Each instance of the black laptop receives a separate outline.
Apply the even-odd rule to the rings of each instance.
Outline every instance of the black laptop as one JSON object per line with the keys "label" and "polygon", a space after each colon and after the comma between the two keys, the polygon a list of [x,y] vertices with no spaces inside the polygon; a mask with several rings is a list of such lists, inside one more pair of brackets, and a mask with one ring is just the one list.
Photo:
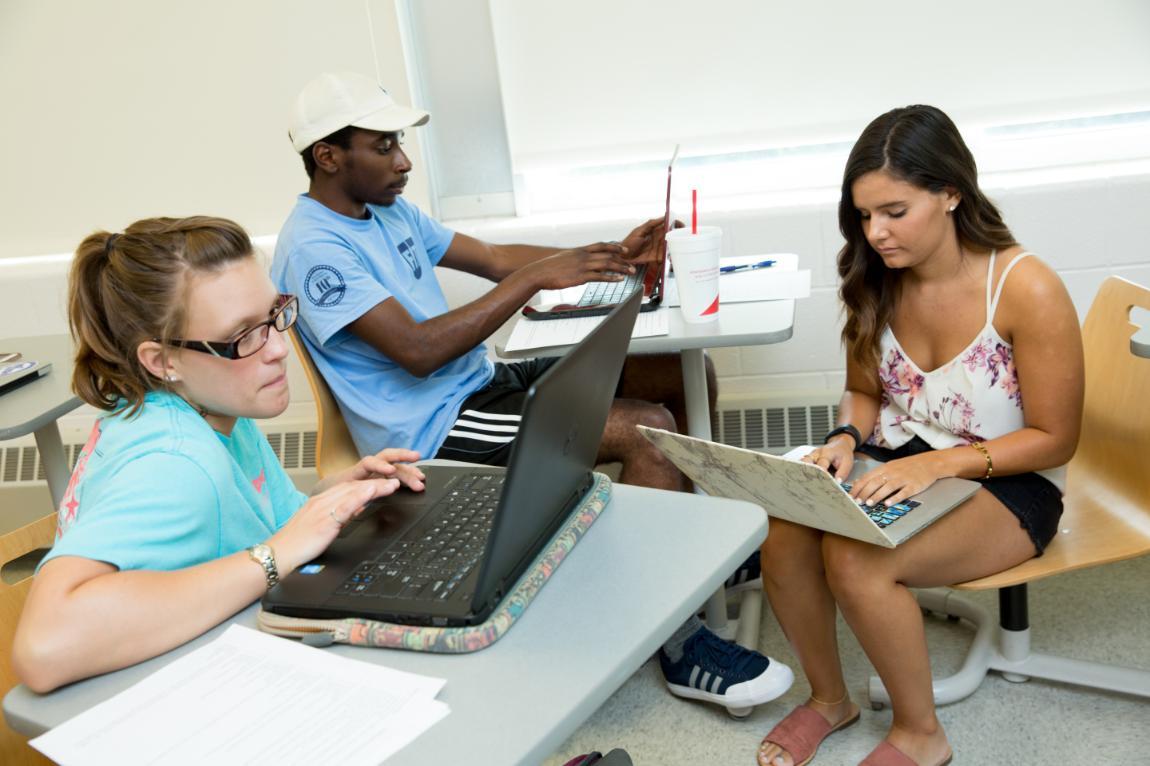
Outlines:
{"label": "black laptop", "polygon": [[529,390],[508,468],[425,466],[426,491],[419,493],[404,489],[376,501],[346,527],[323,555],[288,575],[263,597],[263,608],[277,614],[315,618],[360,617],[405,624],[444,626],[474,625],[485,621],[569,516],[593,484],[592,471],[641,300],[642,293],[636,290],[626,302],[616,307],[596,329],[548,370]]}

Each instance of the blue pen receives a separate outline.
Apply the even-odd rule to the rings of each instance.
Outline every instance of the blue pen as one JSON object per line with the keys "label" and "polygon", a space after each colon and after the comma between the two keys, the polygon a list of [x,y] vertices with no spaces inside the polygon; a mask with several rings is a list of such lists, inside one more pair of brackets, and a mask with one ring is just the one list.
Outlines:
{"label": "blue pen", "polygon": [[719,269],[720,273],[730,273],[743,270],[752,270],[762,268],[772,267],[776,262],[775,260],[766,260],[754,264],[734,265],[724,266]]}

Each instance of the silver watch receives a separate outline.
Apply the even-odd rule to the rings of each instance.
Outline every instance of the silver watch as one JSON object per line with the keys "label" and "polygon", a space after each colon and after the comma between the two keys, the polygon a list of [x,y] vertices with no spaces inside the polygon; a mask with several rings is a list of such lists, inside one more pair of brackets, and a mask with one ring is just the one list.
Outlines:
{"label": "silver watch", "polygon": [[247,549],[250,559],[261,565],[265,574],[267,588],[271,589],[279,582],[279,576],[273,549],[267,544],[261,543],[252,546]]}

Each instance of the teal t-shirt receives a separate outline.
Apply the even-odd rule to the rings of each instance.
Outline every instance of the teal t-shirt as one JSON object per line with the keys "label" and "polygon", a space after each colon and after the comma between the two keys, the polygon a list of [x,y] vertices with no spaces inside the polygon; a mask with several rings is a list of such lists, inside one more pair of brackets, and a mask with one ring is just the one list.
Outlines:
{"label": "teal t-shirt", "polygon": [[175,570],[217,559],[266,540],[293,515],[308,497],[295,488],[263,435],[250,419],[239,418],[230,436],[219,434],[182,398],[166,392],[150,392],[137,415],[107,414],[99,418],[81,454],[60,507],[56,543],[43,562],[62,556],[77,556],[106,562],[124,570]]}

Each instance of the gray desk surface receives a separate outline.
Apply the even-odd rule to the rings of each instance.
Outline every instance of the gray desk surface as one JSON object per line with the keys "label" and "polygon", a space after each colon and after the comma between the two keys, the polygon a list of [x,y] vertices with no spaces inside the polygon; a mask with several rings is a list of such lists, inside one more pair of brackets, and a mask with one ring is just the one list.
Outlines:
{"label": "gray desk surface", "polygon": [[80,406],[81,400],[73,394],[70,388],[73,363],[71,338],[66,335],[0,339],[0,351],[20,351],[25,359],[52,363],[52,370],[42,378],[0,395],[0,440],[13,439],[34,432]]}
{"label": "gray desk surface", "polygon": [[[668,313],[668,335],[632,339],[628,350],[633,353],[678,353],[685,350],[737,346],[751,346],[778,343],[789,339],[793,332],[795,300],[778,300],[729,304],[721,305],[718,320],[704,324],[691,324],[684,321],[679,307],[662,307],[656,310]],[[507,352],[505,348],[506,339],[521,314],[516,314],[495,337],[495,348],[502,357],[515,358],[561,355],[567,347],[555,347]]]}
{"label": "gray desk surface", "polygon": [[[451,714],[390,760],[388,764],[537,764],[553,753],[674,631],[766,537],[766,512],[749,503],[616,485],[612,501],[511,631],[489,648],[470,655],[445,655],[339,646],[325,650],[410,671],[448,679],[440,698],[451,706]],[[224,630],[222,625],[202,637],[159,658],[41,696],[17,685],[4,699],[4,713],[11,728],[35,736],[119,692],[180,655],[207,642]],[[254,626],[254,606],[236,616],[235,622]]]}

